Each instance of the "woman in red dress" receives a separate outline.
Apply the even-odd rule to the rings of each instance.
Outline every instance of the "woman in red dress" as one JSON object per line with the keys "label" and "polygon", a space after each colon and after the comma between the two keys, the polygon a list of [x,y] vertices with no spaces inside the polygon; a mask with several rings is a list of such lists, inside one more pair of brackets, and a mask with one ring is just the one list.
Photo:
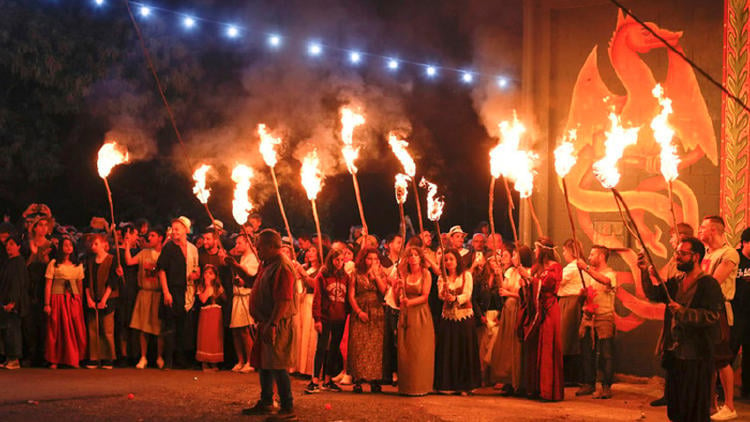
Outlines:
{"label": "woman in red dress", "polygon": [[47,329],[45,345],[45,356],[50,365],[50,369],[56,369],[58,364],[63,364],[78,368],[80,362],[85,356],[87,339],[81,299],[82,281],[84,277],[84,271],[82,266],[78,261],[74,244],[71,238],[65,237],[60,241],[60,247],[57,253],[57,257],[49,262],[45,276],[46,280],[44,302],[44,311],[47,316]]}
{"label": "woman in red dress", "polygon": [[557,261],[552,241],[545,237],[540,237],[534,248],[536,262],[532,268],[525,295],[526,303],[524,307],[526,311],[522,320],[522,333],[524,337],[524,353],[526,388],[528,397],[551,401],[559,401],[564,399],[563,361],[561,333],[560,331],[561,317],[556,294],[562,278],[562,267]]}

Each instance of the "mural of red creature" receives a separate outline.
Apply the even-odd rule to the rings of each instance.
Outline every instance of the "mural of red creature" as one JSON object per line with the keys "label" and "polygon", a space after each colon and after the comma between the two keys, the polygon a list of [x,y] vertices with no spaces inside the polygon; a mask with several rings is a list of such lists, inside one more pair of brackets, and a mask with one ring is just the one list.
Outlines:
{"label": "mural of red creature", "polygon": [[[616,28],[609,43],[608,58],[626,92],[624,96],[614,95],[602,79],[597,62],[597,45],[592,48],[579,73],[573,92],[565,133],[572,129],[577,129],[576,151],[579,159],[568,176],[571,203],[576,207],[579,226],[591,240],[595,237],[593,221],[602,213],[617,213],[617,207],[610,192],[604,190],[593,175],[592,164],[603,156],[605,133],[610,127],[609,114],[613,111],[620,116],[624,127],[640,127],[638,143],[626,149],[620,167],[625,179],[618,188],[632,211],[649,250],[657,257],[668,258],[671,253],[667,239],[672,220],[666,184],[660,172],[659,149],[649,124],[661,109],[652,91],[657,82],[662,85],[666,96],[672,99],[673,112],[668,121],[676,133],[673,142],[678,148],[681,171],[692,165],[705,156],[713,165],[717,165],[717,139],[707,107],[691,66],[628,15],[624,16],[620,10],[617,17]],[[631,331],[647,319],[663,319],[663,307],[647,302],[640,286],[635,253],[627,248],[619,253],[632,271],[618,274],[618,285],[634,284],[634,295],[625,289],[617,289],[620,302],[631,311],[629,316],[616,318],[618,331]],[[678,179],[673,182],[674,204],[677,221],[687,223],[696,228],[699,222],[699,206],[696,195],[688,185]],[[651,69],[640,55],[656,50],[665,50],[668,58],[668,67],[665,80],[657,81]],[[678,50],[683,51],[679,43],[683,33],[663,29],[652,23],[646,23],[650,28]],[[597,233],[597,240],[613,247],[625,247],[618,238]]]}

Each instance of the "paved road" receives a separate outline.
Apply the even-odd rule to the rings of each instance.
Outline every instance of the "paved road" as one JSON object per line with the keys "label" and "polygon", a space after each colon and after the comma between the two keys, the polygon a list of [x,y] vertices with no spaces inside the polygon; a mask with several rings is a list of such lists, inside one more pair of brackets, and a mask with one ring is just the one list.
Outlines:
{"label": "paved road", "polygon": [[[25,421],[46,420],[51,421],[82,420],[144,421],[157,420],[261,420],[240,415],[240,410],[259,398],[258,375],[226,372],[207,373],[187,370],[161,371],[155,369],[71,370],[22,369],[0,372],[0,421]],[[558,403],[545,403],[515,398],[504,398],[493,395],[491,390],[481,390],[474,396],[466,397],[433,395],[417,398],[396,396],[394,388],[385,388],[385,394],[322,393],[310,396],[302,393],[305,381],[295,380],[293,386],[296,410],[301,420],[349,421],[377,419],[383,421],[482,421],[505,420],[537,421],[552,420],[581,421],[633,421],[637,420],[660,421],[666,420],[664,408],[652,409],[647,403],[658,395],[660,389],[654,384],[615,384],[615,398],[607,401],[574,398],[575,389],[566,389],[566,401]],[[750,416],[750,404],[738,403],[740,414]]]}

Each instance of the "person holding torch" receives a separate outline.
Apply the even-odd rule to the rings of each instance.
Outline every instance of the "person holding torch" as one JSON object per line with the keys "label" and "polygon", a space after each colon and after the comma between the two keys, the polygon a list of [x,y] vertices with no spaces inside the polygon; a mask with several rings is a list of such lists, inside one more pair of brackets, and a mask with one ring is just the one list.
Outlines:
{"label": "person holding torch", "polygon": [[666,304],[668,310],[665,314],[663,333],[659,347],[662,353],[662,365],[666,371],[666,384],[665,389],[668,419],[676,421],[709,421],[712,399],[711,394],[714,369],[713,351],[719,332],[721,314],[724,309],[724,296],[717,280],[703,271],[700,264],[705,257],[705,248],[698,238],[685,237],[680,242],[674,256],[679,272],[664,282],[642,252],[638,257],[638,265],[641,271],[641,286],[649,301]]}

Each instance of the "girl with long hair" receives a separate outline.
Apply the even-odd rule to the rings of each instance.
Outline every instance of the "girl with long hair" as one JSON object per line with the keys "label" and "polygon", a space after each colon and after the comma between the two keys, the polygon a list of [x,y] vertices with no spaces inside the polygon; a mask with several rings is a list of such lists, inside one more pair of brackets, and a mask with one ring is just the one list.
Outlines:
{"label": "girl with long hair", "polygon": [[223,344],[224,335],[222,306],[226,298],[225,293],[218,275],[218,269],[214,266],[209,264],[204,266],[201,278],[196,288],[196,293],[200,306],[197,335],[196,352],[196,360],[202,363],[203,370],[217,370],[217,364],[224,361]]}
{"label": "girl with long hair", "polygon": [[[490,363],[492,381],[498,383],[502,394],[508,396],[518,392],[521,386],[522,364],[522,342],[517,333],[518,314],[520,307],[519,291],[523,282],[521,272],[528,273],[532,264],[532,252],[527,246],[523,245],[516,248],[512,245],[502,251],[499,262],[492,262],[493,268],[493,274],[498,274],[500,282],[499,287],[499,293],[504,298],[504,302],[498,325],[498,334],[492,350],[492,357]],[[503,262],[508,262],[512,265],[503,271]]]}
{"label": "girl with long hair", "polygon": [[362,393],[362,382],[369,382],[371,392],[381,392],[380,380],[382,377],[383,365],[384,311],[382,304],[388,281],[381,265],[377,249],[367,248],[361,251],[355,263],[355,271],[349,282],[348,297],[352,312],[349,325],[347,365],[347,373],[352,376],[354,383],[353,392]]}
{"label": "girl with long hair", "polygon": [[[317,393],[322,388],[329,391],[340,392],[341,388],[330,379],[343,370],[343,358],[340,347],[343,335],[348,312],[347,305],[347,293],[349,278],[344,269],[344,257],[339,250],[332,249],[327,256],[325,265],[321,269],[315,280],[315,289],[313,305],[313,316],[318,337],[313,376],[305,391],[307,393]],[[319,385],[321,373],[323,374],[324,383]]]}
{"label": "girl with long hair", "polygon": [[455,249],[447,249],[442,258],[444,262],[445,272],[438,281],[438,298],[443,301],[442,313],[437,335],[435,371],[435,389],[439,391],[451,391],[465,395],[481,385],[481,379],[477,332],[471,300],[472,296],[473,280],[471,272],[465,269],[459,251]]}
{"label": "girl with long hair", "polygon": [[564,386],[562,344],[560,327],[561,318],[557,295],[562,276],[562,267],[557,260],[552,240],[546,237],[540,237],[535,244],[534,252],[535,260],[531,273],[527,300],[533,301],[535,312],[527,314],[523,322],[525,375],[527,394],[530,398],[538,398],[549,401],[559,401],[564,399]]}
{"label": "girl with long hair", "polygon": [[49,262],[45,275],[46,281],[44,292],[44,311],[47,316],[47,332],[45,344],[45,358],[50,364],[50,369],[56,369],[58,364],[64,364],[78,368],[80,361],[84,359],[87,341],[81,297],[82,283],[84,276],[83,266],[79,263],[74,241],[68,237],[64,237],[61,241],[56,257]]}
{"label": "girl with long hair", "polygon": [[398,373],[399,379],[398,388],[399,394],[414,396],[427,395],[433,388],[434,379],[435,345],[435,335],[432,316],[428,301],[432,284],[431,275],[428,269],[429,265],[425,259],[422,249],[418,247],[408,246],[399,269],[399,280],[397,294],[399,299],[400,311],[398,329]]}

